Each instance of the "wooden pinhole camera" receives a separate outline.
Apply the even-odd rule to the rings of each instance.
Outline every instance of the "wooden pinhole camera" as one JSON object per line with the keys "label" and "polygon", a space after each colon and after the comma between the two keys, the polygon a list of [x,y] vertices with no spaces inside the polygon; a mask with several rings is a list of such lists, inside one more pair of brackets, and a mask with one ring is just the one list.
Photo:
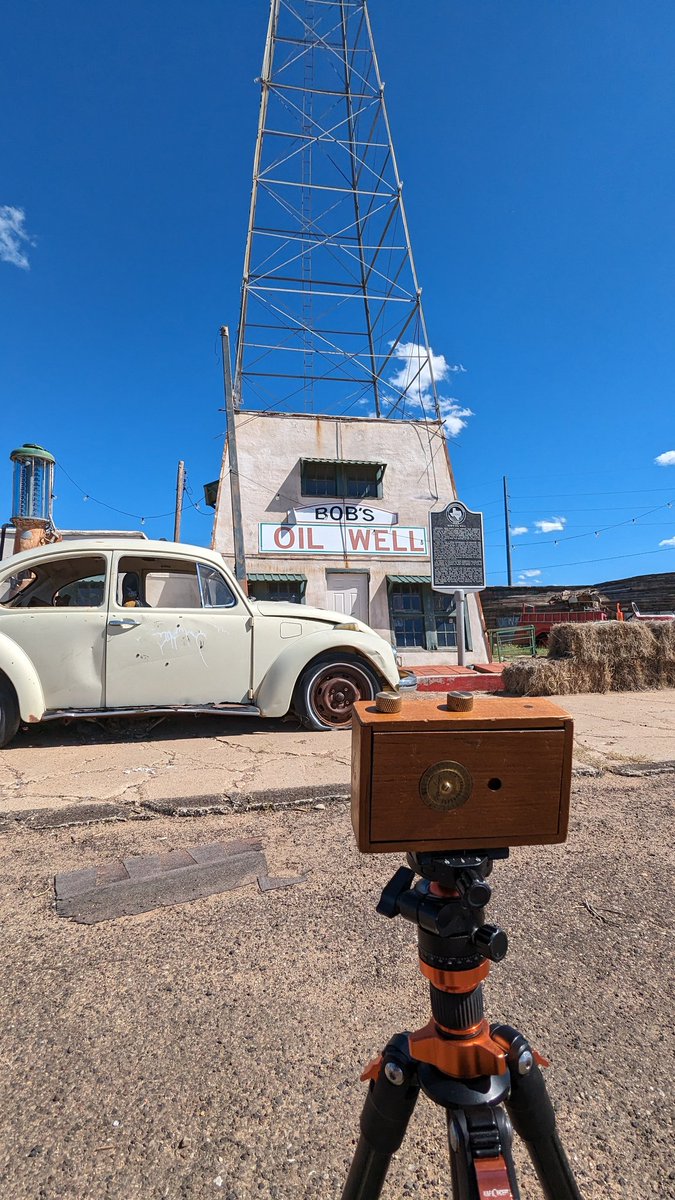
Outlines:
{"label": "wooden pinhole camera", "polygon": [[352,822],[358,847],[362,853],[466,849],[563,842],[567,836],[572,762],[573,721],[569,714],[549,701],[536,698],[476,698],[470,712],[450,711],[444,700],[431,698],[403,700],[399,713],[381,713],[372,702],[356,704],[352,740]]}

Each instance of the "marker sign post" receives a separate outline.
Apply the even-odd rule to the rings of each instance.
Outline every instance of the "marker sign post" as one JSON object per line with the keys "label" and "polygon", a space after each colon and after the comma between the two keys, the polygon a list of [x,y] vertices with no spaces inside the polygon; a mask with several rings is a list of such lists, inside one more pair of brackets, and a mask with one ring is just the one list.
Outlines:
{"label": "marker sign post", "polygon": [[429,513],[429,525],[431,556],[432,589],[444,593],[454,593],[456,601],[456,628],[459,666],[465,664],[465,630],[464,617],[466,592],[478,592],[485,587],[485,563],[482,513],[470,510],[460,501],[454,500],[445,509]]}

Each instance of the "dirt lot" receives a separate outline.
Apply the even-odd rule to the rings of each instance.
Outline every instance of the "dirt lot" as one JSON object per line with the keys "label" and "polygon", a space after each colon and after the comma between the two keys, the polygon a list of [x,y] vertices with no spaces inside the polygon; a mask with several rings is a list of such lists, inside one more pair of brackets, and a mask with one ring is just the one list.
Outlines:
{"label": "dirt lot", "polygon": [[[364,1086],[357,1080],[362,1066],[396,1030],[416,1028],[428,1020],[426,985],[417,972],[414,930],[401,920],[385,921],[373,912],[380,890],[402,859],[357,855],[344,801],[280,811],[226,812],[192,818],[166,817],[143,805],[192,797],[222,802],[227,793],[346,782],[349,735],[316,736],[282,725],[215,726],[186,720],[162,727],[37,729],[0,754],[0,796],[5,815],[0,836],[0,912],[4,944],[0,1018],[5,1035],[0,1053],[0,1194],[16,1200],[201,1200],[205,1197],[310,1200],[338,1197],[356,1139]],[[576,697],[577,741],[575,775],[570,839],[565,846],[519,849],[495,868],[490,916],[509,930],[510,954],[487,981],[488,1015],[517,1024],[551,1060],[548,1081],[584,1200],[623,1200],[675,1194],[670,1056],[664,1049],[672,1022],[672,815],[675,773],[626,778],[609,772],[674,758],[673,693],[626,697]],[[135,854],[253,835],[262,837],[271,875],[308,873],[307,883],[263,894],[255,886],[89,927],[62,920],[53,911],[53,875]],[[443,1115],[421,1098],[403,1148],[392,1167],[385,1194],[392,1198],[449,1194]],[[119,807],[122,820],[47,827],[88,817],[90,799]],[[523,1200],[541,1195],[531,1170],[521,1156]]]}
{"label": "dirt lot", "polygon": [[[17,1200],[87,1200],[95,1196],[119,1200],[293,1198],[337,1197],[354,1144],[363,1093],[359,1069],[392,1033],[427,1021],[426,987],[417,972],[413,928],[375,916],[374,905],[398,858],[360,858],[353,847],[344,803],[317,810],[184,819],[174,818],[41,831],[16,826],[3,836],[0,885],[5,968],[0,1010],[3,1032],[0,1114],[2,1194]],[[564,847],[519,849],[495,869],[492,915],[508,929],[512,948],[488,983],[488,1013],[517,1023],[551,1059],[548,1081],[585,1200],[663,1196],[674,1191],[671,1073],[663,1037],[671,1022],[664,1008],[672,950],[669,903],[673,775],[644,780],[608,777],[576,780],[571,838]],[[254,887],[89,927],[56,918],[52,906],[52,874],[126,855],[250,834],[262,836],[272,874],[311,872],[305,885],[261,895]],[[392,1167],[387,1196],[443,1196],[449,1191],[442,1115],[421,1099],[405,1146]],[[523,1197],[540,1195],[530,1169],[523,1167]]]}

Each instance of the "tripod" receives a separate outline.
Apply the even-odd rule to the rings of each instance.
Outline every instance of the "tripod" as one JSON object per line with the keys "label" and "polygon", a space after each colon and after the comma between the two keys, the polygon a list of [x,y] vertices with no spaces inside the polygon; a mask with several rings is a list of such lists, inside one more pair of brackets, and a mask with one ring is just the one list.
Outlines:
{"label": "tripod", "polygon": [[[376,1200],[381,1194],[391,1157],[400,1148],[420,1090],[447,1112],[453,1200],[521,1200],[511,1150],[513,1129],[524,1140],[547,1200],[582,1200],[557,1133],[554,1112],[540,1068],[548,1064],[516,1029],[505,1025],[489,1025],[484,1017],[482,985],[492,962],[503,960],[507,950],[507,936],[499,927],[484,923],[484,909],[492,893],[486,880],[495,859],[508,857],[508,850],[407,854],[410,869],[401,867],[383,891],[376,911],[388,917],[402,916],[417,925],[420,970],[430,983],[432,1020],[421,1030],[396,1035],[360,1078],[370,1084],[361,1119],[361,1134],[341,1200]],[[413,887],[416,873],[422,877]]]}

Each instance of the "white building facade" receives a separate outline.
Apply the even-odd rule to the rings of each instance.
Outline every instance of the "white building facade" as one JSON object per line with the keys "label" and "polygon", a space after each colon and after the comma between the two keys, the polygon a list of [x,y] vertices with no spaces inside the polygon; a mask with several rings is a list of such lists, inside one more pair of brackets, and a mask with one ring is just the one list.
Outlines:
{"label": "white building facade", "polygon": [[[245,410],[235,415],[244,546],[249,594],[260,600],[288,600],[338,611],[365,621],[396,647],[404,663],[457,663],[454,597],[431,591],[428,514],[457,498],[442,422],[277,414]],[[228,448],[226,444],[217,495],[212,545],[234,566],[234,548]],[[465,630],[467,663],[488,661],[481,606],[474,594],[467,595]]]}

